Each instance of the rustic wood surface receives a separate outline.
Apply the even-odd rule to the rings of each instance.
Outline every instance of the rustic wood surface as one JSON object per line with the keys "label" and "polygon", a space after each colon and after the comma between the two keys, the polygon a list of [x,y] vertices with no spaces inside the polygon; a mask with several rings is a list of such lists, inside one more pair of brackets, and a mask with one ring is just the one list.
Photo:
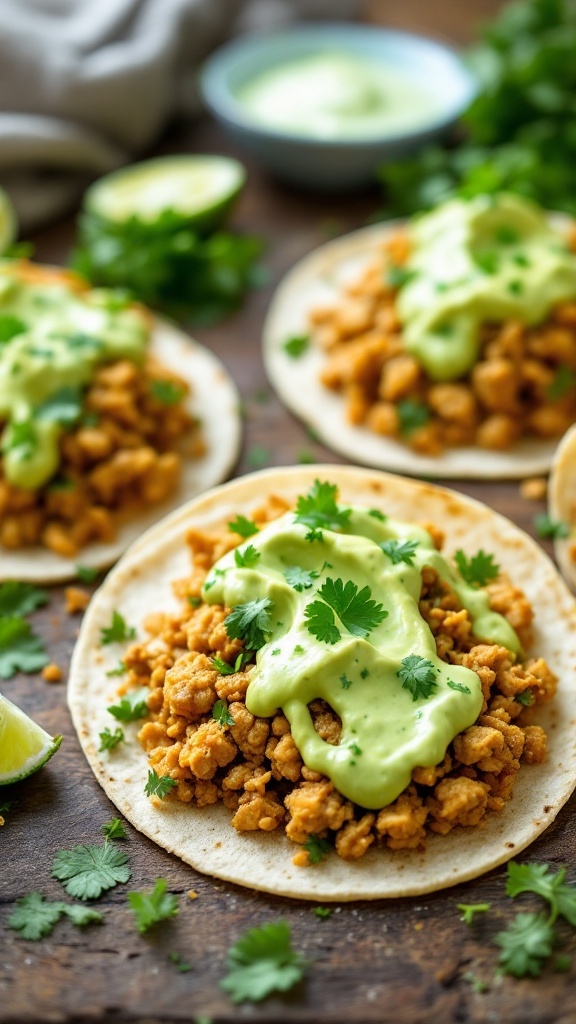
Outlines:
{"label": "rustic wood surface", "polygon": [[[38,943],[25,942],[4,926],[17,898],[35,887],[52,900],[62,897],[61,885],[49,876],[55,851],[79,843],[99,841],[101,826],[116,813],[94,779],[79,747],[66,709],[65,684],[48,684],[38,676],[21,676],[3,684],[2,690],[51,732],[65,735],[61,751],[44,770],[1,796],[19,801],[0,831],[0,1021],[27,1024],[98,1022],[179,1023],[203,1016],[221,1024],[236,1020],[304,1022],[386,1022],[390,1024],[449,1022],[528,1024],[576,1024],[574,971],[523,981],[495,977],[497,951],[490,938],[517,910],[504,895],[504,867],[478,880],[427,898],[341,905],[326,921],[313,916],[310,904],[262,895],[201,876],[128,827],[132,882],[105,895],[96,905],[105,914],[105,925],[79,930],[66,921],[59,923],[51,936]],[[328,231],[343,231],[362,226],[381,201],[377,191],[343,200],[307,196],[273,182],[255,166],[250,166],[250,183],[236,213],[236,225],[266,238],[270,285],[251,295],[242,311],[221,325],[195,334],[221,357],[240,386],[246,407],[245,444],[237,475],[252,469],[256,448],[267,450],[269,465],[289,465],[305,450],[320,461],[339,462],[331,451],[310,441],[303,426],[281,407],[267,384],[259,353],[260,328],[272,288],[292,263],[324,240]],[[237,1009],[219,989],[227,949],[246,928],[281,918],[289,921],[295,946],[312,964],[304,982],[287,996]],[[389,3],[395,25],[432,30],[436,9],[443,33],[465,40],[476,17],[499,5],[485,2],[407,3]],[[144,938],[138,935],[126,898],[127,888],[149,889],[159,875],[167,879],[169,891],[180,894],[180,915]],[[66,670],[80,621],[64,614],[62,588],[54,588],[49,606],[34,615],[34,624],[46,640],[50,656]],[[521,499],[518,483],[473,483],[455,487],[484,501],[532,533],[533,515],[544,507]],[[573,862],[576,840],[573,799],[546,834],[530,848],[529,858],[557,865]],[[207,122],[174,131],[163,148],[233,152],[216,128]],[[73,220],[37,235],[37,259],[65,262],[73,236]],[[492,912],[469,929],[459,921],[457,902],[491,902]],[[177,973],[166,957],[175,950],[194,965],[189,973]],[[487,984],[486,992],[476,993],[468,972]],[[373,3],[371,15],[380,19],[384,4]],[[199,894],[194,902],[186,896],[191,888]]]}

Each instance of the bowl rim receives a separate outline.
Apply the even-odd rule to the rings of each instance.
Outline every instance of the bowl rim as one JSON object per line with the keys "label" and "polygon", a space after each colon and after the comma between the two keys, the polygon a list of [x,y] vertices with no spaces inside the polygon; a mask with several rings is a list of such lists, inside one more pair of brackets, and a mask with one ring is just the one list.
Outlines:
{"label": "bowl rim", "polygon": [[[381,148],[435,135],[455,122],[468,107],[478,92],[479,82],[472,69],[467,65],[458,49],[435,37],[371,24],[340,21],[309,21],[246,32],[222,44],[202,64],[199,74],[200,91],[205,104],[212,114],[235,129],[239,128],[253,135],[290,144],[327,149]],[[402,132],[356,136],[352,138],[323,138],[312,135],[273,128],[259,123],[247,114],[228,87],[226,79],[231,66],[239,59],[246,61],[252,52],[261,50],[263,46],[281,43],[290,38],[308,41],[316,37],[329,43],[333,35],[342,37],[342,48],[355,52],[356,46],[347,46],[353,36],[357,41],[365,40],[397,43],[402,47],[422,46],[433,52],[456,72],[461,84],[460,99],[456,102],[449,97],[442,111],[423,125]]]}

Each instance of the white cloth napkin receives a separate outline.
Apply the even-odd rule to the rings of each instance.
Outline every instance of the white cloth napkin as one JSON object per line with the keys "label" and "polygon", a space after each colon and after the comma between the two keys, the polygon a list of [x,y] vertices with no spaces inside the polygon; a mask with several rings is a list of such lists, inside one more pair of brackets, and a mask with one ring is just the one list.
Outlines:
{"label": "white cloth napkin", "polygon": [[359,0],[0,0],[0,182],[15,203],[24,231],[61,214],[91,179],[129,161],[151,145],[170,117],[177,113],[194,114],[200,109],[196,83],[197,67],[206,54],[234,31],[266,26],[293,18],[348,17],[358,12]]}

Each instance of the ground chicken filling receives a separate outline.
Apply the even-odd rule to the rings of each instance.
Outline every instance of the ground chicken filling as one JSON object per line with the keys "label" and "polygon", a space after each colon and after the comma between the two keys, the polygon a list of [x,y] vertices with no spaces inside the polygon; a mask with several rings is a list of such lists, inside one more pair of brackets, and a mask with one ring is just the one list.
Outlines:
{"label": "ground chicken filling", "polygon": [[40,544],[64,557],[74,557],[87,543],[113,540],[119,523],[136,515],[145,507],[164,500],[176,489],[180,477],[181,453],[173,449],[182,438],[182,454],[192,457],[202,455],[203,445],[197,425],[186,409],[185,401],[190,389],[187,383],[148,355],[143,369],[123,358],[98,369],[84,397],[83,414],[78,426],[63,435],[60,444],[61,459],[58,476],[41,489],[35,491],[18,488],[4,478],[0,462],[0,546],[11,550]]}
{"label": "ground chicken filling", "polygon": [[343,395],[348,422],[405,443],[420,453],[435,456],[448,447],[475,445],[494,450],[505,450],[525,434],[545,439],[561,436],[576,419],[576,302],[557,304],[544,324],[530,328],[516,320],[484,325],[481,335],[481,354],[470,374],[456,382],[434,383],[427,376],[416,358],[404,350],[401,325],[396,308],[398,288],[389,283],[390,267],[401,268],[409,257],[409,240],[401,231],[380,247],[379,253],[359,278],[346,287],[340,300],[334,305],[313,309],[310,319],[313,340],[327,353],[321,376],[324,386]]}
{"label": "ground chicken filling", "polygon": [[[467,666],[479,675],[485,702],[477,722],[454,739],[440,765],[414,770],[411,785],[390,805],[371,813],[341,796],[329,779],[305,767],[291,735],[289,722],[280,710],[267,720],[250,714],[245,702],[252,664],[223,675],[214,664],[215,657],[233,668],[244,644],[228,637],[224,624],[229,609],[201,602],[201,586],[210,567],[242,539],[224,529],[217,534],[190,530],[187,539],[194,560],[191,576],[173,585],[182,604],[180,613],[150,615],[144,624],[150,639],[130,646],[124,659],[127,675],[121,691],[148,685],[150,716],[138,734],[155,774],[178,782],[166,798],[202,807],[222,801],[231,812],[231,824],[239,831],[283,829],[289,838],[302,846],[293,862],[305,867],[319,840],[328,841],[343,859],[359,859],[374,843],[394,850],[424,848],[427,832],[446,834],[457,826],[482,826],[488,812],[499,812],[511,797],[519,765],[542,763],[546,757],[546,734],[533,720],[536,707],[552,699],[558,682],[544,660],[536,657],[520,663],[506,648],[477,641],[472,634],[470,618],[451,591],[430,568],[423,571],[420,611],[435,637],[439,656],[448,663]],[[525,647],[530,643],[533,612],[524,595],[503,575],[487,587],[492,608],[507,617]],[[321,699],[309,704],[317,733],[328,743],[339,743],[341,722],[333,710]],[[260,526],[288,510],[285,502],[274,498],[253,514]],[[213,717],[214,704],[222,701],[233,724],[222,724]],[[426,524],[439,548],[443,540],[438,530]]]}

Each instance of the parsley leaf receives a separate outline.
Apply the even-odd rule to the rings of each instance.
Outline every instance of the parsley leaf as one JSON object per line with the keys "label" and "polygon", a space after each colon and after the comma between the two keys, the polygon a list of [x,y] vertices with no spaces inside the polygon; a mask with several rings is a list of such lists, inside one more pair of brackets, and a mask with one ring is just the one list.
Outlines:
{"label": "parsley leaf", "polygon": [[135,915],[138,931],[142,934],[155,924],[172,917],[178,914],[178,899],[176,895],[167,893],[167,883],[165,879],[159,877],[150,893],[133,891],[128,893],[128,902]]}
{"label": "parsley leaf", "polygon": [[103,892],[129,880],[131,876],[127,854],[106,842],[103,846],[89,845],[78,845],[72,849],[59,851],[55,857],[52,868],[52,875],[62,882],[67,893],[74,898],[84,900],[98,898]]}
{"label": "parsley leaf", "polygon": [[470,688],[464,685],[451,680],[447,680],[447,685],[450,689],[464,693],[470,694],[471,692]]}
{"label": "parsley leaf", "polygon": [[412,695],[412,701],[429,698],[437,687],[436,678],[436,671],[431,661],[414,654],[412,654],[402,659],[401,667],[396,674],[402,681],[402,688],[407,689]]}
{"label": "parsley leaf", "polygon": [[76,575],[81,582],[85,584],[92,584],[98,577],[100,570],[95,568],[80,565],[76,565]]}
{"label": "parsley leaf", "polygon": [[151,381],[150,390],[151,394],[154,399],[163,405],[168,406],[172,406],[176,405],[184,398],[186,391],[182,385],[169,380],[158,379]]}
{"label": "parsley leaf", "polygon": [[231,726],[235,724],[234,718],[229,711],[228,706],[224,700],[218,700],[214,705],[212,711],[212,718],[219,723],[221,730],[226,726]]}
{"label": "parsley leaf", "polygon": [[306,589],[310,589],[313,585],[314,580],[320,576],[319,572],[312,570],[307,570],[296,565],[290,566],[284,571],[284,576],[288,584],[297,592],[301,592]]}
{"label": "parsley leaf", "polygon": [[108,706],[108,712],[119,721],[128,722],[137,720],[146,716],[149,712],[147,698],[149,691],[147,687],[143,687],[129,692],[123,696],[118,704]]}
{"label": "parsley leaf", "polygon": [[309,632],[322,642],[332,645],[336,643],[341,637],[340,629],[336,626],[334,612],[322,601],[316,600],[307,605],[304,614],[307,621],[307,628]]}
{"label": "parsley leaf", "polygon": [[226,632],[231,639],[240,639],[244,641],[248,649],[254,651],[259,650],[269,640],[271,632],[271,621],[269,611],[273,606],[273,602],[268,598],[261,598],[237,605],[224,621]]}
{"label": "parsley leaf", "polygon": [[333,848],[331,844],[328,840],[322,838],[315,834],[310,834],[303,845],[303,849],[307,851],[309,863],[315,865],[319,863],[331,852]]}
{"label": "parsley leaf", "polygon": [[48,592],[31,584],[12,581],[6,581],[0,585],[0,617],[6,617],[26,616],[49,602],[49,596]]}
{"label": "parsley leaf", "polygon": [[351,509],[339,507],[336,501],[338,490],[336,485],[316,479],[306,496],[300,496],[297,500],[295,522],[310,527],[312,531],[320,530],[323,528],[336,531],[345,529],[351,514]]}
{"label": "parsley leaf", "polygon": [[58,901],[46,901],[39,891],[33,891],[17,900],[17,908],[9,917],[7,923],[8,927],[20,933],[20,937],[29,941],[38,941],[43,937],[49,935],[63,914],[69,917],[76,926],[82,927],[90,923],[102,922],[103,918],[100,913],[89,908],[71,905]]}
{"label": "parsley leaf", "polygon": [[80,417],[82,410],[82,404],[83,398],[82,391],[79,387],[71,386],[65,386],[51,395],[35,409],[35,418],[41,422],[55,423],[69,428],[74,425]]}
{"label": "parsley leaf", "polygon": [[115,609],[113,613],[111,625],[100,629],[100,645],[106,645],[117,642],[121,642],[133,639],[136,634],[135,628],[128,625],[122,615]]}
{"label": "parsley leaf", "polygon": [[493,941],[502,951],[498,958],[503,972],[521,978],[529,975],[535,977],[540,976],[544,962],[551,955],[554,939],[553,927],[544,914],[528,913],[519,913],[507,929],[496,934]]}
{"label": "parsley leaf", "polygon": [[220,983],[220,987],[227,992],[231,1000],[236,1003],[248,1000],[255,1002],[263,999],[274,991],[286,992],[300,981],[307,966],[306,962],[293,950],[291,943],[290,929],[285,921],[280,921],[249,930],[232,946],[228,953],[227,962],[228,973]]}
{"label": "parsley leaf", "polygon": [[546,513],[542,513],[534,516],[534,526],[538,537],[542,539],[562,539],[570,536],[570,527],[568,523],[562,520],[554,520]]}
{"label": "parsley leaf", "polygon": [[160,776],[151,768],[148,773],[148,779],[144,791],[147,796],[156,796],[163,800],[167,796],[170,791],[178,785],[177,780],[173,779],[168,775]]}
{"label": "parsley leaf", "polygon": [[100,742],[99,751],[111,750],[115,748],[118,744],[124,740],[124,731],[120,728],[116,728],[113,733],[107,726],[104,730],[99,733]]}
{"label": "parsley leaf", "polygon": [[419,401],[411,399],[403,399],[396,404],[399,421],[400,433],[405,436],[408,436],[418,429],[426,425],[430,417],[430,412],[429,407]]}
{"label": "parsley leaf", "polygon": [[408,565],[413,565],[415,554],[415,549],[419,546],[419,542],[414,540],[408,540],[401,542],[394,540],[388,540],[383,542],[379,545],[384,553],[388,556],[394,565],[404,562]]}
{"label": "parsley leaf", "polygon": [[234,551],[234,558],[236,566],[240,568],[252,568],[257,564],[261,556],[259,551],[250,543],[243,551],[236,549]]}
{"label": "parsley leaf", "polygon": [[232,521],[227,524],[230,531],[236,533],[242,537],[247,538],[259,532],[259,528],[254,521],[242,515],[238,515],[235,520]]}
{"label": "parsley leaf", "polygon": [[291,359],[298,359],[310,348],[310,335],[295,335],[286,340],[283,344],[283,349]]}
{"label": "parsley leaf", "polygon": [[458,903],[456,908],[462,912],[460,920],[470,926],[473,922],[474,916],[478,913],[482,913],[487,911],[491,908],[491,903],[483,903],[471,904],[467,905]]}
{"label": "parsley leaf", "polygon": [[481,587],[486,586],[489,581],[498,577],[500,573],[500,566],[494,561],[494,557],[491,553],[486,553],[481,549],[469,559],[467,557],[462,549],[458,549],[455,554],[455,560],[460,574],[466,583],[472,586]]}
{"label": "parsley leaf", "polygon": [[19,671],[27,673],[37,672],[49,663],[42,640],[34,634],[30,625],[25,619],[19,616],[10,617],[2,616],[0,620],[0,679],[10,679]]}
{"label": "parsley leaf", "polygon": [[335,580],[328,577],[318,592],[318,596],[333,609],[346,629],[353,635],[364,639],[387,617],[388,613],[381,605],[371,599],[371,592],[368,586],[359,591],[357,586],[351,581],[344,583],[339,577]]}
{"label": "parsley leaf", "polygon": [[127,833],[123,821],[117,817],[102,826],[102,832],[107,840],[120,840],[127,839]]}

